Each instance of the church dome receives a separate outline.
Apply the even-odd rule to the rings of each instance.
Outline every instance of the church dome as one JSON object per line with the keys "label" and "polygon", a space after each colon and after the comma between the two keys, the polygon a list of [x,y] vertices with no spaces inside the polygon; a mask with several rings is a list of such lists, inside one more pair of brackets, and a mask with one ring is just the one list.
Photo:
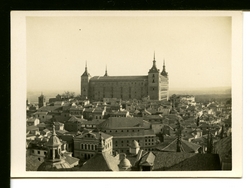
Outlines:
{"label": "church dome", "polygon": [[62,145],[61,141],[60,140],[56,135],[55,130],[55,125],[53,125],[53,132],[51,138],[50,136],[48,143],[47,141],[47,146],[58,146]]}
{"label": "church dome", "polygon": [[61,145],[61,141],[60,140],[57,136],[53,135],[49,138],[49,141],[47,142],[47,146],[57,146]]}
{"label": "church dome", "polygon": [[131,167],[132,166],[130,162],[126,157],[126,155],[124,155],[124,158],[120,161],[119,166],[121,168],[126,168],[126,169]]}
{"label": "church dome", "polygon": [[67,169],[71,168],[70,164],[64,160],[61,160],[61,161],[53,163],[44,161],[38,168],[37,171],[56,171],[60,170]]}
{"label": "church dome", "polygon": [[135,140],[133,140],[131,146],[133,148],[139,148],[140,147],[138,142]]}
{"label": "church dome", "polygon": [[130,162],[127,158],[124,158],[124,159],[120,161],[119,166],[122,168],[130,168],[132,166]]}

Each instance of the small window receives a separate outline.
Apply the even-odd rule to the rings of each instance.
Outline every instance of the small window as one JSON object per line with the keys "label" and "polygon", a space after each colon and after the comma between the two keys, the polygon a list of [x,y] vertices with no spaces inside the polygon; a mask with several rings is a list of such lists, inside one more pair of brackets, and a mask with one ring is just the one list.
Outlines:
{"label": "small window", "polygon": [[40,151],[36,152],[39,154],[40,154]]}

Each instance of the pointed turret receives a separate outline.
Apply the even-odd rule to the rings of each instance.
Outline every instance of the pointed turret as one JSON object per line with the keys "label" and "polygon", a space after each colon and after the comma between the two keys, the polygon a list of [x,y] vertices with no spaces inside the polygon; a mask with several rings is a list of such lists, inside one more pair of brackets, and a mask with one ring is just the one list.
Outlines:
{"label": "pointed turret", "polygon": [[107,69],[107,64],[106,66],[105,75],[103,76],[108,76]]}
{"label": "pointed turret", "polygon": [[89,81],[91,77],[89,73],[88,72],[87,67],[87,63],[86,61],[85,67],[85,71],[81,76],[81,96],[84,100],[85,99],[89,98]]}
{"label": "pointed turret", "polygon": [[154,52],[153,65],[151,69],[150,69],[148,73],[158,73],[159,71],[156,66],[155,55],[155,54]]}
{"label": "pointed turret", "polygon": [[162,76],[168,76],[168,74],[165,69],[165,60],[164,58],[163,65],[163,69],[161,73]]}
{"label": "pointed turret", "polygon": [[86,60],[85,67],[85,72],[81,75],[84,76],[90,76],[89,72],[88,74],[87,66],[87,62]]}

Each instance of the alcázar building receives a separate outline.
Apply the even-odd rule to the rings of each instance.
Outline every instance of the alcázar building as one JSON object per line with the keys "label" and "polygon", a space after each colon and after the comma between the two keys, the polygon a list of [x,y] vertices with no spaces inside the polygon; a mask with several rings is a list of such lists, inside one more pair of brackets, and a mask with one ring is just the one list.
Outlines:
{"label": "alc\u00e1zar building", "polygon": [[143,76],[109,76],[106,69],[104,76],[97,76],[91,77],[87,69],[87,65],[85,68],[85,72],[81,75],[81,97],[85,99],[87,98],[91,101],[101,101],[105,98],[115,98],[123,100],[136,99],[141,99],[148,96],[150,100],[168,100],[169,96],[169,81],[168,74],[165,69],[165,61],[163,64],[163,69],[161,73],[159,69],[157,69],[156,64],[155,57],[154,55],[153,64],[147,75]]}

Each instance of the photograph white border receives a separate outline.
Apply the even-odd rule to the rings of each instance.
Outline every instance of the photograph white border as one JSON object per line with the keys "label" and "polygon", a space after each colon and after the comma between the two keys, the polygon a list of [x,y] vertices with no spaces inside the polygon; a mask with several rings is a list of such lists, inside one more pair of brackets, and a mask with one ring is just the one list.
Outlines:
{"label": "photograph white border", "polygon": [[[73,177],[84,178],[97,177],[101,178],[122,177],[136,177],[141,178],[154,177],[158,178],[163,177],[242,177],[242,171],[242,102],[242,40],[243,34],[242,30],[243,22],[242,11],[12,11],[11,14],[11,177],[32,177],[36,178],[41,177],[55,178]],[[26,171],[26,153],[24,148],[26,148],[26,140],[25,136],[26,122],[26,69],[26,26],[25,22],[27,16],[91,16],[95,15],[102,16],[112,16],[119,13],[119,16],[131,16],[135,15],[148,16],[161,16],[165,15],[170,16],[228,16],[232,18],[232,118],[232,149],[233,153],[232,160],[232,171],[183,171],[145,172],[71,172],[30,172]]]}

